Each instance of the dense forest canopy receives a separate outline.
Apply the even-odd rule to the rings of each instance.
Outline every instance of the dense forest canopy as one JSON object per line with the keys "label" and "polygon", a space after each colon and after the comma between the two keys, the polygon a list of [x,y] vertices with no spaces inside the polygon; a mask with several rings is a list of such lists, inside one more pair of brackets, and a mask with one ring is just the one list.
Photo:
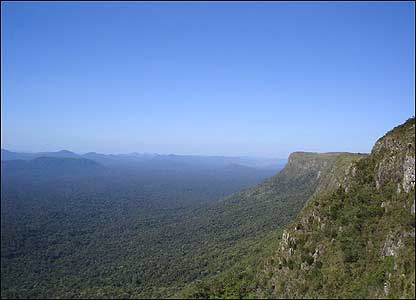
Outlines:
{"label": "dense forest canopy", "polygon": [[[239,159],[226,157],[146,156],[135,155],[118,157],[94,154],[80,156],[68,151],[36,154],[23,154],[3,151],[6,159],[2,160],[1,195],[1,237],[2,297],[91,297],[108,296],[117,297],[157,296],[165,288],[178,286],[205,275],[202,269],[212,258],[213,252],[204,246],[205,240],[212,240],[218,228],[209,228],[210,222],[215,221],[213,205],[223,197],[255,184],[277,172],[282,166],[283,160],[273,161],[275,165],[270,165],[270,160]],[[247,163],[242,166],[236,162]]]}

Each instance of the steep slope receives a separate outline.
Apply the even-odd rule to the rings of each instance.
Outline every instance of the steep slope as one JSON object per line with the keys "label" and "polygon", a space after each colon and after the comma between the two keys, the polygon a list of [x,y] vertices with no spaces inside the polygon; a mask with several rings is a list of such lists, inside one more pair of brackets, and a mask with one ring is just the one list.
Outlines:
{"label": "steep slope", "polygon": [[[205,238],[205,244],[212,249],[212,257],[208,266],[209,275],[195,282],[179,292],[174,296],[180,298],[228,298],[253,297],[256,289],[256,270],[260,258],[268,253],[275,246],[274,241],[280,229],[291,221],[299,212],[310,197],[321,187],[335,186],[344,179],[346,170],[356,161],[366,156],[361,154],[339,153],[317,153],[295,152],[290,155],[287,165],[281,172],[258,185],[235,194],[209,207],[195,216],[205,224],[198,229],[198,234]],[[334,172],[334,165],[338,165],[337,172]],[[214,238],[207,234],[213,232],[215,233]],[[217,264],[221,265],[216,268],[212,268]]]}
{"label": "steep slope", "polygon": [[369,157],[361,159],[346,170],[340,164],[334,164],[333,174],[344,174],[344,178],[335,179],[329,172],[327,182],[335,183],[318,187],[316,192],[293,222],[284,230],[278,248],[272,256],[267,259],[261,272],[257,275],[259,279],[257,297],[268,298],[415,298],[415,130],[415,119],[413,118],[395,128],[377,141]]}
{"label": "steep slope", "polygon": [[[244,235],[261,233],[264,227],[273,228],[278,228],[292,219],[299,211],[303,206],[306,201],[315,191],[317,187],[327,183],[327,175],[340,156],[352,158],[360,157],[360,155],[342,153],[315,153],[295,152],[290,155],[286,167],[279,173],[260,184],[224,199],[214,207],[218,221],[224,222],[229,220],[233,220],[233,224],[229,224],[226,229],[234,232],[244,230],[240,233]],[[241,226],[244,224],[248,226]]]}

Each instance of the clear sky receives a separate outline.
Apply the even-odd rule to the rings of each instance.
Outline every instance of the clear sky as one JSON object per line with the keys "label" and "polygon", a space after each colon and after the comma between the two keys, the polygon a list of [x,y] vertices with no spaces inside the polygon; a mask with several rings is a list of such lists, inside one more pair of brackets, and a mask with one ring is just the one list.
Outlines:
{"label": "clear sky", "polygon": [[292,151],[338,151],[369,152],[375,140],[388,130],[415,114],[414,98],[415,94],[415,4],[411,2],[383,2],[377,3],[331,2],[214,2],[173,3],[161,2],[106,2],[68,3],[1,2],[1,148],[19,151],[51,151],[66,149],[81,153],[92,151],[105,153],[154,152],[161,153],[285,157]]}

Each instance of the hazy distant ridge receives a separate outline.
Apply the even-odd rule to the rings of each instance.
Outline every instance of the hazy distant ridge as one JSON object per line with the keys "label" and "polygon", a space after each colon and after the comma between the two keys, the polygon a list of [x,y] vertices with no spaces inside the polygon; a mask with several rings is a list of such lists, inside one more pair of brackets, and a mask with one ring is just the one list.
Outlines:
{"label": "hazy distant ridge", "polygon": [[238,157],[218,156],[177,155],[175,154],[164,155],[158,154],[141,154],[136,152],[128,154],[103,154],[94,152],[90,152],[83,154],[78,154],[67,150],[63,150],[55,152],[45,152],[33,153],[13,152],[5,149],[1,149],[1,160],[5,161],[18,159],[23,160],[29,160],[41,157],[72,158],[80,158],[89,159],[105,165],[141,163],[151,163],[152,165],[161,164],[173,164],[176,166],[182,164],[185,166],[216,166],[239,165],[253,168],[275,170],[279,169],[286,163],[287,159],[277,158]]}

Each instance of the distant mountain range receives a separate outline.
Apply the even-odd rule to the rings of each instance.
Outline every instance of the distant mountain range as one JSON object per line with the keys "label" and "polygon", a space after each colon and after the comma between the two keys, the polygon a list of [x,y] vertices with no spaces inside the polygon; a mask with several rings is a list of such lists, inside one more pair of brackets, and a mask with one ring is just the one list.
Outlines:
{"label": "distant mountain range", "polygon": [[105,170],[105,167],[93,160],[81,158],[57,157],[39,157],[28,160],[17,159],[2,161],[1,166],[2,173],[7,174],[7,176],[59,176],[90,175],[94,175]]}
{"label": "distant mountain range", "polygon": [[276,170],[281,169],[285,164],[288,159],[270,158],[242,157],[210,156],[178,155],[172,154],[167,155],[131,153],[129,154],[103,154],[94,152],[90,152],[83,154],[77,154],[67,150],[63,150],[55,152],[45,152],[33,153],[13,152],[5,149],[1,149],[1,161],[18,160],[30,160],[42,157],[89,159],[106,166],[117,165],[129,165],[137,163],[154,166],[160,165],[165,167],[169,165],[176,167],[181,165],[185,166],[202,167],[219,167],[231,165],[237,165],[259,169]]}

